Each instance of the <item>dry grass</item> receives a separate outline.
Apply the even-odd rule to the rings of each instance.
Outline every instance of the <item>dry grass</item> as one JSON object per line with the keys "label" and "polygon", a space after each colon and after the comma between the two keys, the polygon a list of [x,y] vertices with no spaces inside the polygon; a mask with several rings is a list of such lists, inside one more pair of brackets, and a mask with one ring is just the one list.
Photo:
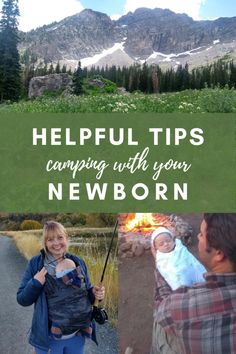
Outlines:
{"label": "dry grass", "polygon": [[28,260],[33,256],[34,256],[39,253],[39,252],[42,247],[42,241],[41,243],[42,235],[42,230],[33,230],[31,231],[8,231],[3,233],[7,235],[8,236],[13,237],[17,247],[22,255]]}
{"label": "dry grass", "polygon": [[[22,255],[28,260],[32,257],[39,253],[39,252],[42,247],[42,230],[28,230],[26,231],[4,231],[4,234],[13,238],[15,242],[17,247]],[[77,235],[89,237],[104,235],[106,233],[112,232],[113,228],[85,228],[74,227],[66,228],[70,239]]]}
{"label": "dry grass", "polygon": [[[118,310],[118,279],[117,260],[115,256],[114,256],[109,259],[105,273],[103,281],[103,285],[106,290],[106,296],[104,300],[104,306],[108,312],[109,318],[115,326],[117,322]],[[99,285],[105,262],[105,258],[98,255],[96,258],[91,259],[91,257],[85,256],[80,252],[79,256],[84,259],[87,265],[92,283],[98,285]]]}

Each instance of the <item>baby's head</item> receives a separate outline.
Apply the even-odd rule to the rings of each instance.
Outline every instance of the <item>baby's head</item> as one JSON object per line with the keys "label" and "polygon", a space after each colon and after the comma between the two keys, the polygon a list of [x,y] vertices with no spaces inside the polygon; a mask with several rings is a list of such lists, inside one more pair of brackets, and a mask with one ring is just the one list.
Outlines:
{"label": "baby's head", "polygon": [[174,249],[175,245],[175,237],[173,233],[168,229],[164,227],[158,227],[157,229],[153,231],[151,240],[152,244],[156,251],[158,250],[159,251],[163,253],[167,253],[172,251]]}
{"label": "baby's head", "polygon": [[67,271],[71,271],[72,270],[76,267],[75,263],[71,259],[65,258],[56,265],[56,274],[58,274],[62,272],[67,273]]}

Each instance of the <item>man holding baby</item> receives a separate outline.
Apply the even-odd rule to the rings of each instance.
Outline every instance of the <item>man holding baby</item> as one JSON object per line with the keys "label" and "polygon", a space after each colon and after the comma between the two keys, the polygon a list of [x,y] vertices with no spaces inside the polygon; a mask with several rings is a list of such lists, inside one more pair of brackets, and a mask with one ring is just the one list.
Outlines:
{"label": "man holding baby", "polygon": [[171,287],[158,270],[156,273],[156,289],[154,319],[152,347],[151,353],[154,354],[199,354],[212,353],[216,354],[229,353],[236,353],[236,262],[236,214],[224,214],[217,213],[213,214],[205,214],[200,227],[200,231],[198,235],[198,243],[199,257],[207,271],[203,275],[204,281],[198,282],[192,285],[183,285],[173,291]]}

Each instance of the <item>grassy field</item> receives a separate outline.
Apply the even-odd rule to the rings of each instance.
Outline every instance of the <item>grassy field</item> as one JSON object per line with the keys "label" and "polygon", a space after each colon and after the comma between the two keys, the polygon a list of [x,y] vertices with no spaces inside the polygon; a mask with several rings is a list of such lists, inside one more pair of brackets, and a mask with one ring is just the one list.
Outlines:
{"label": "grassy field", "polygon": [[208,113],[223,112],[228,113],[236,111],[236,90],[227,88],[221,89],[206,89],[200,90],[190,90],[174,93],[151,95],[147,95],[139,93],[135,93],[127,95],[115,94],[110,95],[82,96],[75,96],[48,98],[41,98],[30,101],[22,101],[12,104],[2,104],[0,107],[0,112],[45,112],[64,113],[69,112],[73,113],[80,112],[119,112],[123,113],[136,112],[151,112],[168,113],[175,112],[198,113]]}
{"label": "grassy field", "polygon": [[[92,284],[99,284],[104,265],[106,255],[106,251],[101,252],[101,247],[100,243],[106,241],[105,249],[107,249],[109,245],[111,236],[113,229],[111,228],[98,229],[90,228],[68,228],[67,230],[72,244],[69,249],[71,253],[79,255],[86,262],[91,280]],[[118,309],[118,278],[116,240],[112,252],[110,256],[103,283],[106,289],[106,296],[104,301],[104,305],[108,312],[109,316],[110,322],[115,325],[117,324]],[[18,248],[21,253],[26,259],[30,259],[34,255],[38,254],[42,246],[42,230],[36,230],[32,231],[4,231],[4,234],[13,237]],[[85,244],[81,243],[77,246],[74,245],[74,238],[78,235],[86,239]],[[91,237],[91,242],[86,243]]]}

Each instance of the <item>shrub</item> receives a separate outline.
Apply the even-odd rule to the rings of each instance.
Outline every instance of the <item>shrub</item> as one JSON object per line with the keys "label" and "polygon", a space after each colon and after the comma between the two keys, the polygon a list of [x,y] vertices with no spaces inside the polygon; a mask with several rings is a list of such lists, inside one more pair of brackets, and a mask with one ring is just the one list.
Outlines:
{"label": "shrub", "polygon": [[42,214],[26,213],[13,213],[9,214],[9,219],[16,222],[23,222],[25,220],[35,220],[40,221],[42,216],[40,215]]}
{"label": "shrub", "polygon": [[47,98],[51,98],[58,97],[62,94],[64,90],[63,88],[60,88],[56,90],[51,91],[53,90],[45,90],[43,93],[43,97]]}
{"label": "shrub", "polygon": [[20,224],[21,226],[20,222],[16,222],[9,220],[6,224],[2,224],[1,227],[2,230],[11,231],[16,231],[20,230]]}
{"label": "shrub", "polygon": [[99,75],[95,75],[97,76],[94,76],[85,80],[85,94],[90,95],[98,95],[106,93],[108,94],[112,94],[117,92],[117,87],[115,83],[107,79],[105,79],[101,76]]}
{"label": "shrub", "polygon": [[57,221],[60,223],[62,223],[64,225],[68,222],[70,222],[71,214],[63,213],[61,213],[57,215],[56,220]]}
{"label": "shrub", "polygon": [[115,83],[107,79],[103,79],[104,85],[105,83],[104,91],[107,93],[116,93],[117,91],[117,87]]}
{"label": "shrub", "polygon": [[66,228],[70,228],[73,227],[72,223],[69,221],[66,222],[62,225]]}
{"label": "shrub", "polygon": [[114,226],[117,218],[118,217],[117,214],[107,213],[101,213],[100,216],[101,220],[103,220],[107,227],[108,226]]}
{"label": "shrub", "polygon": [[70,218],[70,222],[74,225],[85,225],[86,223],[86,215],[84,214],[77,213],[73,213]]}
{"label": "shrub", "polygon": [[56,220],[64,225],[64,226],[69,227],[76,225],[85,225],[86,223],[86,216],[85,214],[75,213],[61,213],[57,215]]}
{"label": "shrub", "polygon": [[86,217],[86,225],[90,226],[91,227],[103,227],[114,226],[117,218],[117,214],[107,213],[93,213],[91,214],[87,214]]}
{"label": "shrub", "polygon": [[42,229],[42,225],[38,221],[32,220],[24,220],[21,224],[21,230],[31,230]]}
{"label": "shrub", "polygon": [[5,213],[1,212],[0,215],[0,222],[5,221],[7,221],[9,218],[9,213]]}
{"label": "shrub", "polygon": [[101,218],[99,213],[94,213],[90,214],[87,214],[86,217],[86,225],[92,227],[104,227],[106,226],[104,221]]}

